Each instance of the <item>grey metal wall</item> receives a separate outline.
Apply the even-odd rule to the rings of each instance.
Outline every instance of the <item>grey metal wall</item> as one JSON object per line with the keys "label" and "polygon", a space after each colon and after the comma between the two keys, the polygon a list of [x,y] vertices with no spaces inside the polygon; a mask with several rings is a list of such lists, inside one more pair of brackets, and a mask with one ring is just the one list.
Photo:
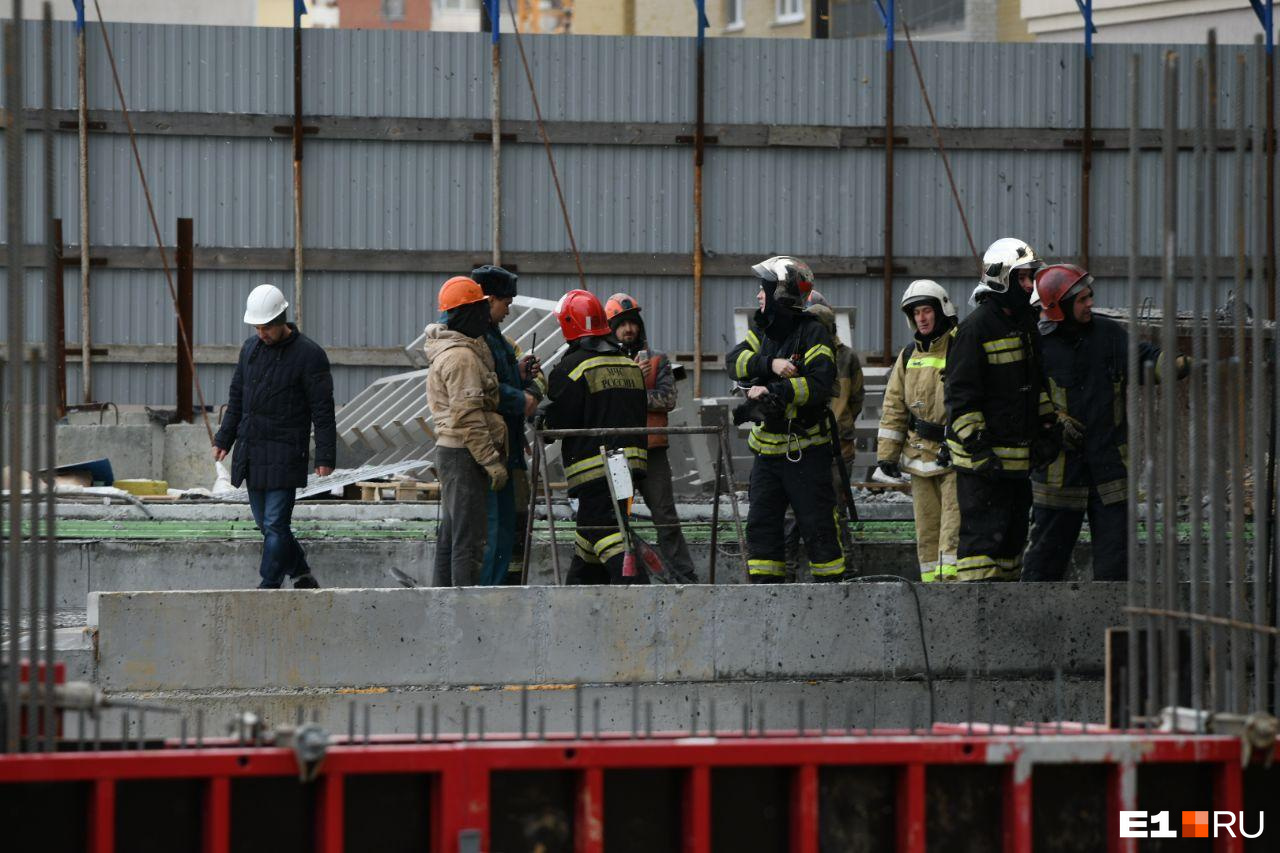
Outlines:
{"label": "grey metal wall", "polygon": [[[304,238],[308,248],[487,251],[490,229],[489,144],[347,141],[318,137],[306,140]],[[882,253],[884,161],[881,149],[710,148],[705,169],[706,249],[713,253],[877,256]],[[489,95],[489,48],[480,34],[309,30],[304,37],[306,114],[487,119]],[[885,99],[882,45],[873,41],[716,40],[708,46],[707,121],[791,125],[874,125],[882,122]],[[284,114],[291,110],[291,51],[288,30],[110,25],[111,36],[130,110]],[[168,243],[178,216],[193,217],[197,245],[284,248],[292,245],[290,140],[141,136],[140,149]],[[688,147],[558,145],[555,154],[580,249],[587,252],[682,253],[692,250],[692,154]],[[547,120],[689,122],[694,116],[693,42],[687,39],[547,36],[524,39],[544,115]],[[1056,128],[1067,134],[1082,123],[1081,47],[1062,44],[1005,45],[921,42],[917,49],[939,122],[947,127]],[[951,164],[979,248],[999,236],[1022,235],[1049,257],[1074,258],[1079,250],[1079,153],[1063,151],[954,151]],[[437,282],[457,270],[424,270],[419,273],[307,273],[307,332],[330,346],[389,347],[405,344],[431,319]],[[895,230],[898,255],[953,256],[969,252],[939,157],[930,149],[906,148],[897,151]],[[98,345],[173,343],[175,322],[160,272],[95,268],[93,334]],[[98,134],[91,139],[91,238],[95,246],[150,246],[153,238],[126,136]],[[520,144],[504,149],[504,249],[555,252],[569,249],[542,147]],[[1128,245],[1126,153],[1103,148],[1094,157],[1092,254],[1159,254],[1159,153],[1144,153],[1141,190],[1145,215],[1140,246]],[[1162,46],[1097,46],[1095,128],[1127,125],[1127,62],[1131,52],[1142,56],[1142,121],[1148,127],[1160,126]],[[693,349],[690,279],[637,275],[591,277],[600,296],[624,289],[641,299],[658,343],[676,352]],[[289,288],[289,273],[196,271],[195,339],[202,344],[237,344],[248,331],[238,321],[244,293],[265,279]],[[95,368],[98,397],[122,403],[172,402],[172,367],[104,364]],[[873,276],[825,279],[818,285],[833,303],[858,307],[857,349],[880,350],[881,282]],[[732,307],[750,303],[755,285],[745,276],[707,279],[704,306],[706,349],[721,352],[732,345]],[[75,136],[58,135],[56,209],[69,244],[78,233]],[[514,40],[504,36],[503,117],[529,120],[535,116]],[[90,108],[118,109],[100,33],[89,27]],[[71,25],[57,25],[55,107],[75,107],[74,42]],[[906,49],[898,57],[897,121],[901,125],[928,125]],[[43,238],[39,136],[28,135],[27,239]],[[1192,127],[1190,82],[1203,48],[1181,46],[1181,126]],[[1236,48],[1221,49],[1220,126],[1231,123]],[[37,25],[27,26],[26,103],[41,103]],[[552,298],[577,283],[574,277],[529,275],[522,280],[528,294]],[[346,366],[335,371],[340,398],[347,399],[381,371]],[[229,367],[205,366],[199,372],[209,401],[223,399]],[[66,285],[68,338],[78,338],[78,276],[69,270]],[[1185,225],[1202,198],[1184,182],[1179,188],[1179,218]],[[1247,119],[1256,113],[1254,51],[1247,50]],[[1100,283],[1100,303],[1123,305],[1119,281]],[[1235,227],[1225,205],[1219,244],[1226,253]],[[1225,200],[1235,158],[1218,156]],[[971,281],[945,279],[963,307]],[[37,331],[38,307],[32,302],[27,319]],[[1193,244],[1185,227],[1178,244],[1188,252]],[[894,321],[899,344],[906,339],[906,325]]]}

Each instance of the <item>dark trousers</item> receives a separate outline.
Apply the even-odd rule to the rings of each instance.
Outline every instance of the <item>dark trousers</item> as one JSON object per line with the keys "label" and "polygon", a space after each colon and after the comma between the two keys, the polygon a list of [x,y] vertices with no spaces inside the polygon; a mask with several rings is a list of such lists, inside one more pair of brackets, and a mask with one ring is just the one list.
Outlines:
{"label": "dark trousers", "polygon": [[1091,489],[1086,510],[1034,507],[1030,542],[1021,576],[1022,581],[1060,581],[1064,579],[1084,519],[1087,514],[1090,529],[1093,579],[1097,581],[1122,581],[1128,578],[1127,549],[1127,506],[1125,502],[1104,505],[1095,490]]}
{"label": "dark trousers", "polygon": [[437,447],[435,458],[436,471],[441,485],[441,518],[438,528],[432,585],[439,587],[476,585],[480,580],[487,533],[487,498],[489,491],[489,477],[466,448]]}
{"label": "dark trousers", "polygon": [[696,583],[697,577],[675,507],[671,468],[666,447],[648,448],[647,474],[640,484],[639,490],[650,513],[657,532],[658,544],[664,561],[679,582]]}
{"label": "dark trousers", "polygon": [[784,521],[787,508],[792,508],[809,557],[812,575],[816,581],[838,580],[844,572],[844,557],[837,531],[836,502],[831,476],[832,452],[829,444],[805,447],[799,461],[791,462],[782,455],[757,455],[752,466],[749,489],[750,502],[747,521],[747,539],[749,579],[754,582],[779,582],[785,580],[786,556]]}
{"label": "dark trousers", "polygon": [[961,469],[956,469],[957,500],[960,512],[960,526],[956,581],[986,580],[1005,581],[1019,579],[1027,536],[1032,496],[1030,480],[1026,478],[990,478]]}
{"label": "dark trousers", "polygon": [[512,556],[516,532],[515,471],[509,470],[509,480],[502,490],[495,492],[489,490],[487,498],[487,535],[480,584],[490,586],[504,584]]}
{"label": "dark trousers", "polygon": [[261,490],[248,489],[248,496],[252,515],[264,538],[260,569],[260,589],[279,589],[286,576],[295,579],[311,572],[304,551],[291,532],[291,518],[297,492],[293,489],[281,489]]}
{"label": "dark trousers", "polygon": [[[845,569],[849,577],[854,577],[854,569],[852,563],[853,547],[851,531],[845,517],[846,494],[845,489],[846,484],[841,482],[839,468],[834,468],[832,472],[832,483],[838,509],[837,526],[840,542],[845,558]],[[786,516],[785,526],[786,579],[790,582],[795,582],[799,574],[802,551],[807,550],[802,547],[800,528],[792,512]]]}
{"label": "dark trousers", "polygon": [[649,578],[637,567],[637,574],[631,577],[623,576],[626,546],[623,535],[619,528],[613,502],[604,481],[599,479],[584,486],[575,496],[578,500],[575,535],[575,551],[566,579],[566,584],[624,584],[647,583]]}

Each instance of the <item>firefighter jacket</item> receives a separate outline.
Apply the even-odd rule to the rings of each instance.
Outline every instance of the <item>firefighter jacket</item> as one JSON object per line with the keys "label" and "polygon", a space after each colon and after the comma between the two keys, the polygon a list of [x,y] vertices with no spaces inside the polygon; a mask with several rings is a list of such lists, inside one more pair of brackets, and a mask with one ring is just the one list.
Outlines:
{"label": "firefighter jacket", "polygon": [[[546,422],[550,429],[593,429],[644,427],[646,423],[646,392],[643,374],[638,365],[620,351],[617,343],[607,338],[588,338],[570,343],[569,348],[553,369],[548,379]],[[642,478],[647,467],[647,443],[644,435],[623,436],[587,436],[565,438],[562,443],[562,458],[570,495],[575,496],[585,487],[595,483],[603,483],[606,472],[600,453],[600,446],[624,450],[633,478]]]}
{"label": "firefighter jacket", "polygon": [[[642,336],[634,350],[623,343],[622,351],[638,363],[648,361],[650,370],[645,378],[647,401],[647,426],[664,428],[668,426],[668,415],[677,405],[677,393],[674,372],[669,359],[665,353],[649,349]],[[669,447],[669,437],[664,434],[650,434],[646,446],[651,449]]]}
{"label": "firefighter jacket", "polygon": [[856,451],[856,421],[862,410],[865,397],[864,377],[860,360],[855,352],[837,338],[833,337],[835,356],[837,383],[830,402],[830,408],[835,415],[842,453],[846,459],[852,459]]}
{"label": "firefighter jacket", "polygon": [[954,468],[979,472],[989,465],[991,456],[999,460],[999,477],[1024,479],[1030,474],[1031,442],[1039,434],[1043,421],[1055,414],[1043,378],[1039,335],[1030,312],[1023,310],[1008,316],[994,299],[988,298],[962,321],[948,350],[945,383],[945,396],[948,421],[947,442]]}
{"label": "firefighter jacket", "polygon": [[938,453],[944,438],[946,419],[944,380],[949,350],[958,330],[954,327],[928,341],[917,340],[904,349],[892,367],[886,387],[878,435],[877,460],[895,462],[905,471],[915,476],[930,477],[947,473],[951,468],[938,462]]}
{"label": "firefighter jacket", "polygon": [[492,354],[483,338],[471,338],[442,324],[432,324],[426,328],[425,354],[428,360],[427,389],[428,404],[434,423],[436,442],[441,447],[466,448],[480,466],[505,465],[507,450],[507,425],[498,413],[499,391]]}
{"label": "firefighter jacket", "polygon": [[[765,386],[782,404],[782,409],[753,426],[748,439],[749,447],[759,455],[792,455],[809,446],[830,443],[826,420],[829,401],[836,383],[836,363],[830,335],[815,316],[797,311],[791,319],[792,325],[789,331],[779,339],[761,331],[764,318],[757,312],[745,339],[726,355],[726,365],[733,379],[745,384]],[[771,361],[777,358],[790,360],[799,369],[795,377],[783,378],[772,372]]]}
{"label": "firefighter jacket", "polygon": [[[1050,465],[1032,472],[1033,502],[1039,507],[1085,511],[1088,505],[1090,489],[1095,488],[1103,505],[1120,504],[1127,497],[1127,435],[1126,400],[1128,335],[1122,325],[1112,319],[1095,315],[1090,323],[1067,328],[1060,325],[1042,338],[1043,355],[1050,396],[1055,407],[1081,422],[1084,427],[1084,446],[1078,451],[1062,451]],[[1139,345],[1139,363],[1160,359],[1160,349],[1143,341]]]}

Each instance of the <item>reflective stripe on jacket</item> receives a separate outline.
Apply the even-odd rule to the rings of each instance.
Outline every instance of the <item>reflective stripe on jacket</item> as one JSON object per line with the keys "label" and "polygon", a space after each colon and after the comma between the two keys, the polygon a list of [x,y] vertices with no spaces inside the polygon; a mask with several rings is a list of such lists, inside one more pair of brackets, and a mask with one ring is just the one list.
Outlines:
{"label": "reflective stripe on jacket", "polygon": [[937,464],[937,456],[942,442],[921,436],[911,425],[917,420],[942,425],[946,422],[944,381],[948,350],[957,332],[955,328],[932,340],[925,348],[918,339],[896,359],[887,382],[878,433],[877,460],[897,462],[903,470],[915,476],[935,476],[948,472],[950,468]]}

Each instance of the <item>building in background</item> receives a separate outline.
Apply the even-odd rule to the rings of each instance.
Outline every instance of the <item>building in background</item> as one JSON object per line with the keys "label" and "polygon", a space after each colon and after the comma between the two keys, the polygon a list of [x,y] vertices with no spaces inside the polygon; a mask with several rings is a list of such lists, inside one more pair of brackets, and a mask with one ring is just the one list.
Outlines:
{"label": "building in background", "polygon": [[[1220,43],[1249,43],[1263,31],[1249,3],[1243,0],[1110,0],[1103,6],[1095,2],[1093,14],[1096,30],[1094,43],[1204,43],[1208,29],[1215,28]],[[1083,41],[1083,23],[1074,0],[1020,0],[1022,18],[1035,39],[1049,41]]]}

